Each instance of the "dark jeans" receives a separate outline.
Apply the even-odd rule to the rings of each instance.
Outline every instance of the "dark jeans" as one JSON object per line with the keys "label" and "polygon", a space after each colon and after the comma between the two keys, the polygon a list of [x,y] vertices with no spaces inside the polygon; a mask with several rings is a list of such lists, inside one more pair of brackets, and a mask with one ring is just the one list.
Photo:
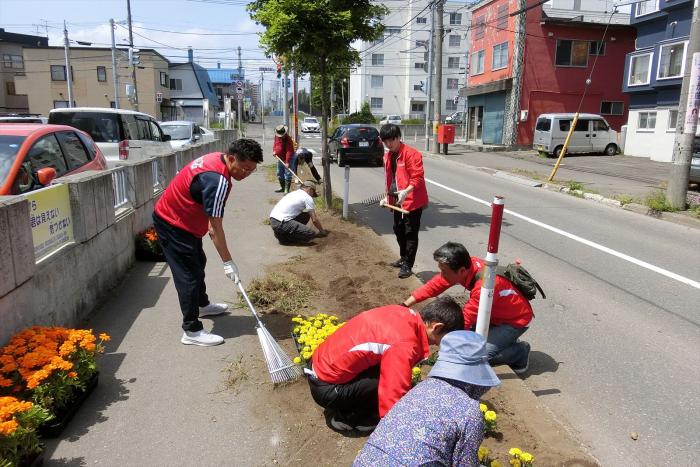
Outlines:
{"label": "dark jeans", "polygon": [[486,346],[489,363],[493,365],[502,364],[521,366],[527,362],[527,347],[522,343],[517,340],[529,327],[516,327],[506,324],[500,325],[490,325]]}
{"label": "dark jeans", "polygon": [[310,214],[307,212],[302,212],[293,219],[281,222],[275,218],[270,218],[270,224],[274,234],[280,243],[285,244],[303,244],[308,243],[316,237],[316,231],[307,225],[310,219]]}
{"label": "dark jeans", "polygon": [[422,212],[422,208],[409,212],[409,214],[403,214],[394,210],[394,221],[393,228],[400,250],[400,257],[412,268],[416,257],[418,245],[418,235],[420,227],[420,223]]}
{"label": "dark jeans", "polygon": [[203,326],[199,319],[199,307],[209,305],[209,299],[206,292],[205,275],[206,258],[202,246],[202,239],[194,236],[190,233],[171,225],[160,218],[154,212],[153,217],[156,232],[167,262],[172,272],[174,282],[177,292],[183,317],[182,330],[194,332],[201,330]]}
{"label": "dark jeans", "polygon": [[379,421],[378,398],[378,390],[380,366],[376,365],[365,370],[348,383],[342,384],[334,384],[326,383],[312,376],[307,377],[312,397],[317,404],[327,409],[365,423],[375,422]]}

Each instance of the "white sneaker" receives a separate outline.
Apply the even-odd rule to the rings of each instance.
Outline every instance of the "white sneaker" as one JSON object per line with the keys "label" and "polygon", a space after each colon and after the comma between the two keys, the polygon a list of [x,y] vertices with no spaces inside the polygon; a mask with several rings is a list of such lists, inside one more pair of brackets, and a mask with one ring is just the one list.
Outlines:
{"label": "white sneaker", "polygon": [[228,305],[224,303],[210,303],[204,307],[199,307],[199,317],[213,316],[220,315],[227,312],[228,308]]}
{"label": "white sneaker", "polygon": [[210,333],[203,329],[196,332],[185,331],[182,336],[181,341],[184,344],[188,345],[211,346],[218,345],[224,342],[223,337]]}

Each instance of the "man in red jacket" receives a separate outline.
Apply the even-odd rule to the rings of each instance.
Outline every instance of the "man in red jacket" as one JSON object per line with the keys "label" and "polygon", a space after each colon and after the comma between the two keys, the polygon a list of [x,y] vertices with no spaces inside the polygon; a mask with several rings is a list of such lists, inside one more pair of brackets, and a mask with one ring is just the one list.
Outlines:
{"label": "man in red jacket", "polygon": [[[533,317],[533,313],[530,303],[508,279],[497,275],[495,282],[487,345],[486,344],[490,364],[509,364],[517,375],[528,371],[530,346],[527,342],[517,340],[527,329]],[[441,272],[425,284],[414,291],[408,299],[404,301],[404,305],[411,306],[428,298],[435,297],[454,285],[458,284],[470,291],[470,297],[463,309],[465,328],[470,330],[476,325],[482,281],[480,273],[484,266],[483,259],[471,257],[465,247],[459,243],[449,242],[434,251],[434,257]]]}
{"label": "man in red jacket", "polygon": [[293,140],[287,131],[287,127],[283,125],[278,125],[275,130],[275,135],[273,145],[273,154],[279,158],[277,162],[277,175],[280,185],[280,189],[274,192],[280,192],[289,193],[292,180],[292,173],[285,167],[285,163],[292,171],[296,172],[296,155]]}
{"label": "man in red jacket", "polygon": [[172,274],[183,316],[181,343],[191,345],[210,346],[223,343],[223,338],[205,331],[198,317],[218,315],[227,311],[227,304],[210,303],[204,282],[206,259],[202,246],[202,237],[208,233],[223,262],[224,273],[234,282],[238,282],[238,271],[227,245],[225,233],[222,224],[225,204],[231,189],[231,178],[239,182],[256,170],[257,164],[263,160],[261,147],[255,140],[240,139],[233,142],[226,153],[211,153],[201,156],[187,165],[176,175],[156,204],[153,215],[154,226]]}
{"label": "man in red jacket", "polygon": [[403,214],[397,211],[393,211],[394,218],[393,229],[400,249],[400,259],[390,265],[400,268],[398,278],[406,278],[411,276],[418,246],[418,235],[423,208],[428,204],[428,196],[424,176],[422,157],[420,152],[401,141],[401,130],[396,124],[386,124],[380,128],[380,138],[389,150],[384,156],[385,178],[385,192],[387,196],[382,200],[381,205],[388,203],[399,206],[409,211],[409,214]]}
{"label": "man in red jacket", "polygon": [[338,430],[352,430],[369,431],[411,387],[412,367],[429,356],[429,345],[438,345],[445,334],[464,327],[462,314],[457,303],[450,297],[442,297],[427,305],[420,313],[399,305],[390,305],[368,310],[352,318],[330,336],[317,348],[312,357],[312,368],[307,371],[312,396],[318,404],[332,412],[331,426]]}

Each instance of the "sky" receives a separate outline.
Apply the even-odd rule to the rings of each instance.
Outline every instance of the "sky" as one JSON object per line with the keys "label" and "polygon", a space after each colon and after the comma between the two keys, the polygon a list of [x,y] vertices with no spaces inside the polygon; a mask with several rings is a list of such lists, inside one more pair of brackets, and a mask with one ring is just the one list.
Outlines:
{"label": "sky", "polygon": [[[264,30],[250,19],[244,7],[250,0],[131,0],[132,22],[135,48],[154,48],[172,62],[183,62],[187,60],[187,47],[192,45],[196,62],[207,68],[215,68],[220,61],[222,68],[238,68],[237,47],[241,46],[242,62],[247,78],[254,82],[260,79],[259,67],[274,67],[272,60],[267,58],[260,47],[257,33]],[[63,21],[67,21],[67,28],[71,40],[92,42],[94,46],[111,47],[109,19],[113,18],[117,22],[123,22],[123,27],[117,25],[115,37],[117,43],[128,44],[127,13],[127,0],[0,0],[0,26],[8,32],[48,36],[50,46],[63,46]],[[274,71],[265,74],[265,80],[276,78]]]}

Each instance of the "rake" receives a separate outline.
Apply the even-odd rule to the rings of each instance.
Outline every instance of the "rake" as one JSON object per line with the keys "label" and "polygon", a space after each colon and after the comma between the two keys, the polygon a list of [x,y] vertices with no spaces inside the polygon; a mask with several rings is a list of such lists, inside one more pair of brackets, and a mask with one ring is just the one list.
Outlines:
{"label": "rake", "polygon": [[241,282],[239,281],[238,286],[256,321],[256,329],[271,379],[274,385],[294,381],[303,374],[300,367],[293,363],[292,359],[287,355],[265,327],[258,315]]}
{"label": "rake", "polygon": [[[370,197],[362,201],[361,200],[361,204],[368,206],[379,203],[383,199],[388,195],[385,193],[381,193]],[[385,204],[382,206],[400,212],[408,215],[409,211],[397,206],[389,204]],[[397,194],[396,192],[388,193],[389,195],[396,196]]]}
{"label": "rake", "polygon": [[274,155],[275,158],[284,165],[284,166],[293,176],[299,184],[302,184],[303,182],[289,166],[289,165],[284,162],[281,158],[276,155]]}

